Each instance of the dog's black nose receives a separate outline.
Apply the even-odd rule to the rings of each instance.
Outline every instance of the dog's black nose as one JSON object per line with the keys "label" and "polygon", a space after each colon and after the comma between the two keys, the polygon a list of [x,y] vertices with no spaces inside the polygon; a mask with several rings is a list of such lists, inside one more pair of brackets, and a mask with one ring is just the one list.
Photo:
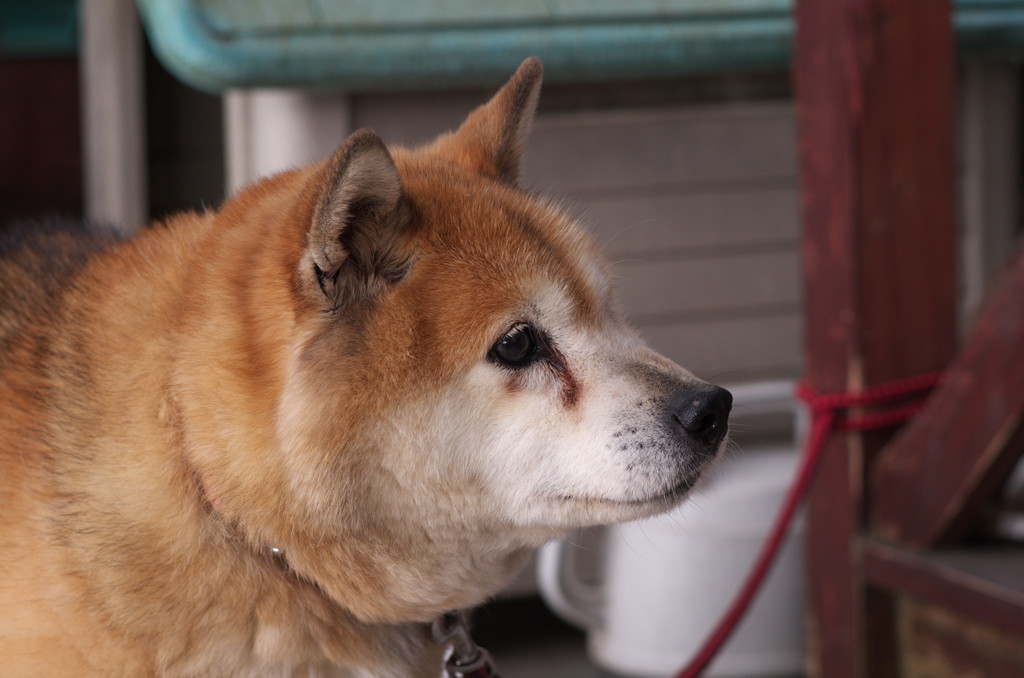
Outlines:
{"label": "dog's black nose", "polygon": [[710,447],[717,447],[726,433],[728,426],[728,418],[732,405],[732,396],[730,392],[717,386],[708,385],[697,389],[688,390],[678,394],[673,402],[671,416],[691,438]]}

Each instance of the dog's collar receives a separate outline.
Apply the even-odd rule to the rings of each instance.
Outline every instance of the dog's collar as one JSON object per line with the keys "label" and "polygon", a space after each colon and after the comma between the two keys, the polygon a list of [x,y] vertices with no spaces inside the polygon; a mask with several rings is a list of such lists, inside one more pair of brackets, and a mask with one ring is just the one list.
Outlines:
{"label": "dog's collar", "polygon": [[[221,522],[227,524],[228,521],[223,520],[224,513],[222,507],[222,505],[211,490],[210,486],[198,471],[194,471],[197,485],[203,502],[206,504],[208,512],[214,516]],[[271,544],[265,543],[260,546],[258,550],[268,554],[274,563],[286,570],[289,569],[284,549]]]}
{"label": "dog's collar", "polygon": [[441,645],[447,645],[444,664],[445,678],[499,678],[492,658],[489,652],[475,643],[470,634],[466,615],[464,611],[445,613],[437,617],[432,624],[432,635],[435,642]]}

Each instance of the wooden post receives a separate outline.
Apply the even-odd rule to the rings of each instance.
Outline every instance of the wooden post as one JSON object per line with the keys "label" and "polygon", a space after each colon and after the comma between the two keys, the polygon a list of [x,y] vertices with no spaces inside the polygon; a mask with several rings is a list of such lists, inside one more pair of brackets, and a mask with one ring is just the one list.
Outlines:
{"label": "wooden post", "polygon": [[[824,393],[859,389],[878,382],[943,368],[953,354],[955,340],[953,87],[955,82],[949,0],[797,0],[797,30],[793,68],[799,126],[805,286],[805,375],[813,389]],[[864,526],[864,477],[873,455],[885,440],[885,433],[866,435],[834,436],[824,455],[809,502],[808,549],[808,593],[811,673],[832,678],[888,676],[893,666],[868,667],[869,657],[884,663],[891,653],[891,605],[864,587],[859,538]],[[869,638],[868,615],[880,616],[870,629],[882,629],[880,638]]]}
{"label": "wooden post", "polygon": [[927,407],[881,452],[871,475],[872,494],[869,499],[873,529],[879,538],[920,548],[958,540],[972,527],[981,510],[1006,479],[1024,450],[1024,362],[1021,358],[1024,341],[1024,252],[1020,254],[979,318],[958,357],[946,371],[943,382],[932,395]]}

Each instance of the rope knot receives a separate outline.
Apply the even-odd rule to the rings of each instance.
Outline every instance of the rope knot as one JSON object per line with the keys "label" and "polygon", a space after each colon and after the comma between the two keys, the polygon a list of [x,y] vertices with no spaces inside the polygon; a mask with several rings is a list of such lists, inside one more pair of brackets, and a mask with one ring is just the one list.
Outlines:
{"label": "rope knot", "polygon": [[[812,429],[817,429],[820,420],[828,420],[828,430],[859,431],[892,427],[905,422],[914,416],[924,405],[924,396],[941,381],[943,372],[934,372],[870,386],[863,391],[825,394],[818,394],[804,381],[797,385],[795,396],[810,408],[814,422]],[[887,409],[853,416],[839,413],[852,408],[876,408],[890,404]],[[912,402],[894,405],[892,404],[913,398]]]}

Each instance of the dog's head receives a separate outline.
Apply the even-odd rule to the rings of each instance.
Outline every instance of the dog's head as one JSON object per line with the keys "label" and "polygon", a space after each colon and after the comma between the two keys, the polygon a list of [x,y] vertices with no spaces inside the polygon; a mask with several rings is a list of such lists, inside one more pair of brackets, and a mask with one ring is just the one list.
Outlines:
{"label": "dog's head", "polygon": [[284,469],[282,521],[257,530],[287,550],[292,566],[367,619],[428,618],[440,610],[476,603],[509,579],[527,550],[576,527],[634,519],[666,510],[680,502],[724,444],[732,397],[648,349],[618,311],[607,267],[594,243],[570,215],[518,185],[520,158],[540,88],[541,64],[530,58],[492,100],[472,113],[459,129],[418,150],[388,149],[372,131],[355,132],[328,162],[308,174],[304,239],[292,289],[296,319],[274,426]]}

